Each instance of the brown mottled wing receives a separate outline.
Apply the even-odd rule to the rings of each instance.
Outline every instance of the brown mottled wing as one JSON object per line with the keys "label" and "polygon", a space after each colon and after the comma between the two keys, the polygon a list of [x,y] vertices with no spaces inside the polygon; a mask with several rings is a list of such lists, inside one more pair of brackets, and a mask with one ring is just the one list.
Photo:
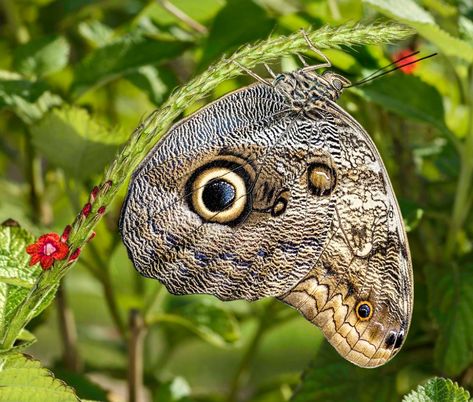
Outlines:
{"label": "brown mottled wing", "polygon": [[[294,288],[280,299],[299,310],[308,320],[320,327],[328,340],[343,357],[355,364],[364,367],[374,367],[384,364],[399,350],[407,333],[411,319],[413,300],[412,269],[407,239],[399,208],[383,163],[379,154],[367,133],[352,117],[336,104],[328,101],[322,118],[331,124],[339,138],[340,150],[338,161],[335,212],[324,248],[310,273]],[[355,311],[363,304],[372,307],[372,316],[366,320]]]}

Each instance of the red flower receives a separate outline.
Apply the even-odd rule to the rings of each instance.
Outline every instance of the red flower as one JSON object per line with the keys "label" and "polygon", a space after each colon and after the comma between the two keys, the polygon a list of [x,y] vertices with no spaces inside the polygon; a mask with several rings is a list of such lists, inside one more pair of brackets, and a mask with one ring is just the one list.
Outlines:
{"label": "red flower", "polygon": [[415,69],[417,68],[417,64],[414,62],[419,59],[414,55],[410,55],[414,52],[409,49],[403,49],[396,52],[391,56],[396,65],[402,71],[406,74],[412,74]]}
{"label": "red flower", "polygon": [[49,233],[39,237],[36,243],[29,245],[26,249],[27,253],[31,255],[31,258],[29,264],[31,266],[39,262],[43,270],[48,270],[53,264],[55,260],[60,260],[65,259],[69,252],[69,248],[67,244],[60,241],[59,235],[55,233]]}

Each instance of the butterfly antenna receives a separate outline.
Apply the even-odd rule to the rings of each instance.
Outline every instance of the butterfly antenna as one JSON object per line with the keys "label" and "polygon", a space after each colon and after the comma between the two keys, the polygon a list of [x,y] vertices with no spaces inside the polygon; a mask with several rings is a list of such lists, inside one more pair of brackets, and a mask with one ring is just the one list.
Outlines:
{"label": "butterfly antenna", "polygon": [[361,80],[365,80],[370,78],[375,75],[400,62],[404,60],[413,56],[414,56],[421,52],[419,51],[415,51],[411,53],[393,61],[393,62],[385,66],[384,66],[365,77]]}
{"label": "butterfly antenna", "polygon": [[[389,65],[382,68],[376,72],[366,77],[361,80],[350,85],[350,87],[361,85],[378,78],[389,73],[393,72],[402,68],[419,62],[437,55],[437,53],[434,53],[412,61],[403,64],[397,65],[398,62],[418,53],[419,52],[415,52],[411,54],[395,61]],[[387,70],[385,69],[395,64],[397,66]]]}

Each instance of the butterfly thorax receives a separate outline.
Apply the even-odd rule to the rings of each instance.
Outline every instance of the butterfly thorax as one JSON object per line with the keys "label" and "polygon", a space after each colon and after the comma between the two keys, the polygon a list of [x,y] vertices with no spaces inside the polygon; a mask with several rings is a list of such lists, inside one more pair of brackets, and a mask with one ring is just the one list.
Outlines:
{"label": "butterfly thorax", "polygon": [[275,89],[289,100],[292,106],[295,111],[306,110],[323,106],[327,100],[336,101],[340,96],[344,88],[350,85],[350,81],[340,75],[328,70],[321,74],[318,74],[312,71],[306,71],[306,69],[302,69],[293,72],[280,74],[276,77],[273,83]]}

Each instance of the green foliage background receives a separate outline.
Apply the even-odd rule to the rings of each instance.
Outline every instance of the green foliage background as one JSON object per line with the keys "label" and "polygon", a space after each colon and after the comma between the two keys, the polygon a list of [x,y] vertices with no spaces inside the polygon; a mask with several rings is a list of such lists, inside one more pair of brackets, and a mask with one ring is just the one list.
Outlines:
{"label": "green foliage background", "polygon": [[[137,400],[144,384],[149,401],[167,401],[377,401],[411,401],[467,401],[473,386],[473,226],[471,216],[473,189],[473,4],[467,0],[204,0],[118,1],[60,0],[2,0],[0,6],[0,220],[13,219],[22,225],[0,227],[0,401]],[[127,186],[122,186],[96,229],[98,235],[85,247],[79,261],[64,278],[57,294],[50,276],[39,277],[40,267],[29,268],[24,248],[43,232],[60,232],[77,215],[94,185],[101,183],[101,173],[143,118],[165,101],[177,86],[183,85],[221,57],[251,42],[311,28],[377,21],[405,23],[417,32],[407,39],[385,46],[369,44],[387,42],[388,37],[370,41],[368,32],[350,28],[363,45],[324,50],[336,69],[354,82],[390,62],[395,51],[411,48],[440,55],[417,65],[413,74],[394,73],[346,92],[340,102],[372,135],[385,161],[408,228],[415,273],[415,308],[412,326],[405,346],[392,362],[377,370],[360,369],[346,362],[328,346],[318,330],[290,308],[272,300],[223,303],[208,296],[171,297],[156,281],[142,279],[133,268],[117,234],[117,219]],[[206,97],[187,105],[182,117],[228,92],[253,82],[251,77],[243,76],[222,82]],[[28,293],[45,285],[49,286],[28,312],[26,328],[12,326]],[[275,71],[297,68],[296,59],[286,54],[272,61]],[[52,378],[42,364],[70,386]],[[27,359],[18,353],[25,351],[41,362]],[[430,379],[437,376],[449,377],[465,389],[446,379]],[[374,37],[383,33],[373,28]],[[254,71],[265,74],[259,65]]]}

